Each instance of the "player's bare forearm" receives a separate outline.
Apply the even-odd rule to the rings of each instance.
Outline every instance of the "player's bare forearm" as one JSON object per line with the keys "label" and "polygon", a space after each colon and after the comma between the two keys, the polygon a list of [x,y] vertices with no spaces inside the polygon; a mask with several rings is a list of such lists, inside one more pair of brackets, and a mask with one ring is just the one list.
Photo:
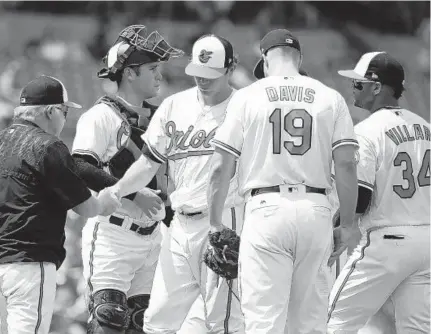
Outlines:
{"label": "player's bare forearm", "polygon": [[223,210],[229,190],[230,180],[235,171],[235,157],[231,154],[220,149],[216,148],[211,161],[211,166],[209,174],[209,182],[207,190],[207,199],[209,210],[209,217],[211,228],[218,228],[222,226],[222,220]]}
{"label": "player's bare forearm", "polygon": [[352,236],[348,243],[347,251],[347,255],[350,256],[355,248],[357,247],[361,239],[361,232],[358,226],[359,220],[362,215],[363,214],[355,214],[353,227],[353,231]]}
{"label": "player's bare forearm", "polygon": [[356,147],[351,145],[345,145],[335,149],[333,153],[335,174],[336,187],[339,199],[340,207],[340,227],[351,227],[354,223],[355,212],[357,203],[358,193],[357,168],[356,167],[355,155]]}
{"label": "player's bare forearm", "polygon": [[139,159],[132,164],[121,179],[113,186],[112,185],[112,190],[116,193],[118,197],[123,197],[132,193],[134,193],[146,187],[151,180],[155,175],[160,166],[160,164],[150,159],[146,155],[141,155]]}

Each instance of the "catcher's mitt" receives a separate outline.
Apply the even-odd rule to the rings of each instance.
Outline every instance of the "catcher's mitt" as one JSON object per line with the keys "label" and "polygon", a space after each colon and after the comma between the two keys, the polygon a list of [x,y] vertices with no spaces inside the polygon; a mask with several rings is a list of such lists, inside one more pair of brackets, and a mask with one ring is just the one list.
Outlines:
{"label": "catcher's mitt", "polygon": [[237,278],[238,274],[238,261],[240,238],[233,229],[225,228],[221,232],[209,233],[209,244],[207,249],[204,254],[204,262],[210,269],[220,276],[229,280]]}

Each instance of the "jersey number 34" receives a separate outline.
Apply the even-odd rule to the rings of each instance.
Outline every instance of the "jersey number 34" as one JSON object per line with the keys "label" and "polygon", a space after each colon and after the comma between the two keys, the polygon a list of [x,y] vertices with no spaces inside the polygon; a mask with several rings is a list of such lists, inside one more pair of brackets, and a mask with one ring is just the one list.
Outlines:
{"label": "jersey number 34", "polygon": [[292,155],[303,155],[311,148],[312,126],[312,116],[304,109],[293,109],[282,118],[282,108],[276,108],[269,117],[269,121],[272,125],[273,139],[273,154],[281,154],[282,136],[282,128],[292,137],[301,138],[301,143],[297,144],[292,140],[283,141],[284,148]]}
{"label": "jersey number 34", "polygon": [[[407,188],[402,185],[394,185],[393,190],[398,196],[404,199],[412,197],[416,191],[416,185],[412,163],[411,157],[408,153],[404,152],[399,152],[395,158],[393,164],[396,168],[397,167],[401,166],[404,161],[405,165],[405,168],[402,173],[403,180],[407,181]],[[422,160],[422,164],[417,177],[418,186],[421,187],[430,186],[430,151],[431,150],[427,149]]]}

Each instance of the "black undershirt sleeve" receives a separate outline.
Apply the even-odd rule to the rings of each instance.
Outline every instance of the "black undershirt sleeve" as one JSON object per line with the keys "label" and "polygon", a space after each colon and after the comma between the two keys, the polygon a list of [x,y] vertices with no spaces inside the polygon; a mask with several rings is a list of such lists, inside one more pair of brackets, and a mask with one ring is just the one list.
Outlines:
{"label": "black undershirt sleeve", "polygon": [[371,202],[372,192],[370,189],[360,186],[358,186],[358,198],[356,210],[356,213],[362,214],[365,213]]}
{"label": "black undershirt sleeve", "polygon": [[60,141],[56,141],[49,145],[44,152],[39,162],[39,171],[41,175],[46,181],[48,186],[65,208],[70,209],[82,203],[90,198],[91,194],[85,182],[79,175],[76,164],[65,144]]}
{"label": "black undershirt sleeve", "polygon": [[[94,191],[98,192],[107,187],[109,187],[117,183],[118,179],[101,169],[97,167],[98,163],[94,158],[88,155],[73,155],[76,164],[78,169],[78,175],[84,180],[87,185],[87,187]],[[133,193],[124,197],[132,201],[133,201],[137,193]]]}

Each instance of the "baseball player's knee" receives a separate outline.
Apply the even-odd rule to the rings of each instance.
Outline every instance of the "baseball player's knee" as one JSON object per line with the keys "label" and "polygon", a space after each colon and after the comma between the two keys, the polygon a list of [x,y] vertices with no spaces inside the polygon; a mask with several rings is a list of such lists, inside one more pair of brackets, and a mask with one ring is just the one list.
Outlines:
{"label": "baseball player's knee", "polygon": [[130,322],[130,315],[127,303],[127,299],[125,294],[117,290],[109,289],[104,289],[93,294],[91,302],[89,306],[90,316],[87,333],[90,334],[114,334],[125,333],[125,331],[128,327]]}
{"label": "baseball player's knee", "polygon": [[150,296],[149,294],[145,294],[141,295],[131,296],[127,301],[129,309],[130,317],[130,321],[129,328],[126,333],[128,334],[143,333],[143,325],[144,311],[148,308]]}

